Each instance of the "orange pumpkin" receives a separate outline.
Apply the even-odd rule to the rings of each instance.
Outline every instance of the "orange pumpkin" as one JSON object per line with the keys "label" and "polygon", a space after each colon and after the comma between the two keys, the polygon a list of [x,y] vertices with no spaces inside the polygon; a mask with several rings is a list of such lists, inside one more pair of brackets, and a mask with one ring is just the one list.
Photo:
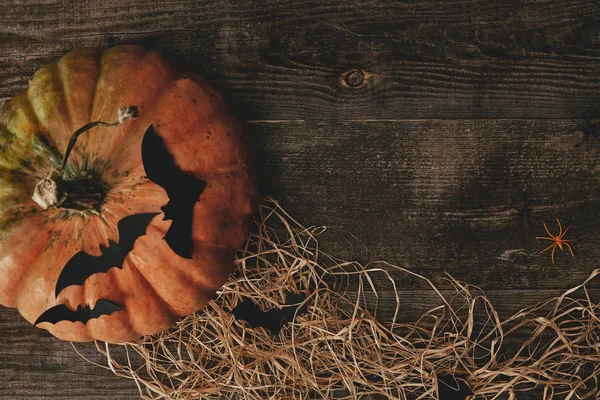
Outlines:
{"label": "orange pumpkin", "polygon": [[[194,74],[184,73],[157,53],[135,46],[119,46],[108,49],[88,49],[72,52],[36,72],[28,89],[0,107],[0,304],[18,309],[24,318],[60,338],[73,341],[102,340],[118,344],[171,327],[180,317],[201,309],[230,276],[236,251],[244,242],[256,200],[256,182],[250,166],[246,140],[240,123],[227,111],[222,97],[206,80]],[[112,128],[96,124],[88,125],[92,120],[111,123]],[[116,121],[118,108],[136,106],[125,110]],[[81,128],[77,139],[70,143],[74,133]]]}

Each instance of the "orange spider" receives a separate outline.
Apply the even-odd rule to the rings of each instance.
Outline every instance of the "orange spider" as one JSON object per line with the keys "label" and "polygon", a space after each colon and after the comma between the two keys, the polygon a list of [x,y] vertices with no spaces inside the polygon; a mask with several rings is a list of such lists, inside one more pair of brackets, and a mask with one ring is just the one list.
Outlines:
{"label": "orange spider", "polygon": [[564,231],[560,222],[558,218],[556,220],[558,224],[559,228],[559,234],[555,236],[555,235],[551,234],[544,222],[544,227],[546,231],[550,237],[536,237],[536,239],[553,241],[554,243],[540,252],[540,254],[552,248],[552,264],[554,264],[554,254],[557,246],[563,251],[563,245],[567,246],[572,256],[574,256],[572,248],[567,242],[571,242],[575,240],[567,240],[563,239],[564,235],[569,231],[570,227],[568,227]]}

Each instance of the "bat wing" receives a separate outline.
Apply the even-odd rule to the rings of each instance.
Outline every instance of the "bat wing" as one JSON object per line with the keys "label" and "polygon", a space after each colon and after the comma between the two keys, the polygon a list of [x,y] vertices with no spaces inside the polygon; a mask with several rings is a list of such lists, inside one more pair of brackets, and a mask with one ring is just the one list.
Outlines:
{"label": "bat wing", "polygon": [[43,322],[48,322],[54,324],[60,321],[66,320],[67,321],[74,322],[80,319],[78,315],[78,311],[74,311],[62,304],[60,304],[49,309],[39,316],[33,325],[37,325]]}
{"label": "bat wing", "polygon": [[195,200],[183,199],[180,202],[175,199],[170,201],[164,208],[165,212],[165,219],[172,219],[172,222],[164,238],[171,249],[178,255],[183,258],[192,259],[192,251],[193,247],[192,240],[192,229],[193,207]]}
{"label": "bat wing", "polygon": [[285,306],[280,309],[276,308],[269,310],[267,314],[268,325],[269,325],[268,329],[275,335],[279,334],[282,328],[286,324],[294,321],[295,316],[306,312],[306,305],[300,306],[300,304],[307,298],[303,294],[287,293],[286,302]]}
{"label": "bat wing", "polygon": [[97,318],[104,315],[112,315],[114,312],[123,311],[125,310],[118,304],[108,300],[100,299],[96,302],[95,308],[90,310],[90,319]]}
{"label": "bat wing", "polygon": [[[147,227],[152,220],[159,213],[141,213],[127,216],[120,220],[118,224],[119,240],[118,248],[120,248],[122,254],[126,255],[128,253],[132,250],[135,242],[138,238],[145,235]],[[122,259],[121,264],[122,266]]]}
{"label": "bat wing", "polygon": [[158,213],[145,213],[143,214],[137,214],[125,217],[118,223],[119,237],[119,245],[109,240],[109,248],[101,248],[102,255],[98,256],[93,256],[81,251],[74,255],[66,264],[61,272],[57,281],[55,292],[55,296],[58,297],[59,293],[65,288],[72,285],[83,285],[86,280],[92,275],[98,273],[104,273],[113,267],[121,268],[126,255],[132,250],[135,240],[144,235],[147,227],[150,222]]}
{"label": "bat wing", "polygon": [[61,321],[79,322],[86,323],[91,319],[98,318],[103,315],[112,315],[112,313],[119,311],[124,311],[121,306],[108,300],[101,299],[97,301],[94,309],[90,309],[88,306],[79,308],[77,310],[73,311],[63,304],[58,305],[51,308],[44,312],[36,321],[33,325],[37,325],[43,322],[47,322],[55,324]]}
{"label": "bat wing", "polygon": [[150,125],[147,130],[142,141],[142,163],[148,179],[160,186],[169,194],[174,188],[176,190],[174,178],[182,173],[175,163],[174,158],[168,151],[162,138],[157,135],[152,125]]}
{"label": "bat wing", "polygon": [[286,313],[281,309],[277,308],[273,308],[268,311],[266,317],[266,322],[265,326],[274,336],[279,334],[283,326],[288,322]]}
{"label": "bat wing", "polygon": [[281,318],[284,323],[293,322],[295,316],[305,313],[307,309],[306,303],[300,307],[300,304],[307,299],[305,295],[293,293],[287,293],[286,304],[281,310],[282,318]]}
{"label": "bat wing", "polygon": [[181,257],[192,259],[192,220],[194,203],[198,200],[206,185],[205,181],[181,170],[177,165],[173,157],[168,151],[162,138],[157,135],[152,125],[147,129],[142,142],[142,159],[147,178],[162,187],[166,192],[170,201],[163,207],[164,219],[173,221],[165,237],[167,243],[173,251]]}
{"label": "bat wing", "polygon": [[245,321],[253,328],[266,327],[266,315],[255,303],[248,299],[246,299],[240,303],[233,309],[232,313],[237,320],[241,320]]}
{"label": "bat wing", "polygon": [[246,321],[253,328],[263,327],[270,331],[273,335],[277,335],[285,324],[293,321],[295,315],[306,312],[306,304],[299,309],[300,304],[307,298],[301,294],[288,293],[286,299],[286,306],[282,308],[274,308],[264,312],[253,302],[249,298],[238,304],[232,312],[236,319]]}
{"label": "bat wing", "polygon": [[[89,276],[95,273],[105,272],[111,267],[107,267],[103,259],[103,255],[99,256],[93,256],[81,251],[80,251],[70,259],[62,270],[57,281],[55,292],[55,297],[57,297],[62,290],[68,286],[73,285],[82,285]],[[114,243],[110,242],[109,250],[113,247]]]}

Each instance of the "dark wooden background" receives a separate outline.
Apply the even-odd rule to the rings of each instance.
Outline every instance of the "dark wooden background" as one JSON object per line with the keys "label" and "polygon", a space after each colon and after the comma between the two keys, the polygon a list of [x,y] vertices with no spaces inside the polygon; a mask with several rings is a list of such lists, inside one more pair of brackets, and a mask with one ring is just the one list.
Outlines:
{"label": "dark wooden background", "polygon": [[[8,99],[26,87],[35,69],[71,50],[86,46],[138,43],[173,54],[216,83],[254,137],[264,194],[270,194],[303,223],[330,225],[324,246],[329,253],[347,257],[353,240],[354,256],[366,260],[384,259],[434,278],[447,271],[455,277],[483,287],[503,316],[582,282],[600,259],[600,147],[575,147],[582,136],[570,131],[582,114],[600,110],[600,2],[596,0],[407,0],[403,1],[379,0],[202,0],[2,0],[0,7],[0,99]],[[83,361],[70,346],[25,323],[15,310],[2,308],[0,312],[0,397],[4,399],[138,399],[136,385]],[[543,244],[534,237],[543,234],[542,222],[552,223],[557,216],[572,228],[576,258],[560,253],[552,266],[549,254],[538,256]],[[434,303],[418,283],[399,275],[405,319]],[[355,68],[364,70],[370,78],[361,88],[351,88],[339,83],[345,73]],[[95,350],[88,345],[83,352],[94,358]]]}

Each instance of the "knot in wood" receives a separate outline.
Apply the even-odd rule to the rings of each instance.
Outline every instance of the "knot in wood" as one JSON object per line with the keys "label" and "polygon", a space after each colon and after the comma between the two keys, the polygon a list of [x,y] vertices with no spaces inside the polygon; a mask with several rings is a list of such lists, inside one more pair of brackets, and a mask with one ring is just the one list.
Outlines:
{"label": "knot in wood", "polygon": [[346,75],[345,80],[348,85],[353,87],[357,87],[361,85],[364,81],[365,80],[365,76],[363,72],[358,70],[350,72]]}
{"label": "knot in wood", "polygon": [[369,81],[372,75],[372,74],[362,69],[352,69],[347,71],[342,74],[339,80],[341,85],[348,88],[359,89],[365,86]]}

